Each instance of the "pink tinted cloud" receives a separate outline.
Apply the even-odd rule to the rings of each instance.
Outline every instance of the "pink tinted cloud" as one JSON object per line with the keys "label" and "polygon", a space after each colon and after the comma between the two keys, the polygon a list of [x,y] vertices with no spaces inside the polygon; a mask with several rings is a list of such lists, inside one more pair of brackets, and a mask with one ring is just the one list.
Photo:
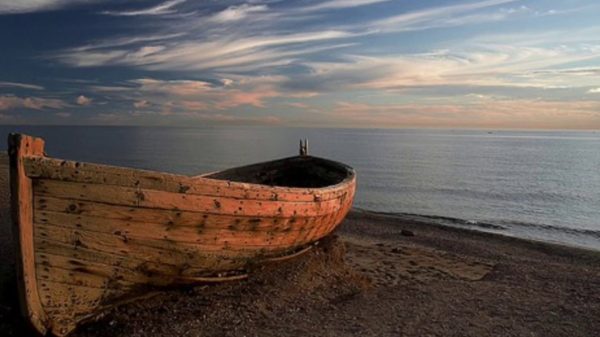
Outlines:
{"label": "pink tinted cloud", "polygon": [[241,106],[252,106],[260,108],[264,108],[266,99],[283,95],[276,87],[277,79],[267,78],[234,80],[228,79],[221,85],[215,85],[206,81],[185,80],[169,81],[152,79],[144,78],[132,81],[139,85],[139,90],[148,96],[163,98],[171,102],[183,102],[179,106],[191,110],[200,110],[215,109],[224,110]]}
{"label": "pink tinted cloud", "polygon": [[271,97],[275,97],[280,96],[280,93],[271,88],[267,87],[260,87],[250,91],[235,90],[223,96],[215,106],[219,109],[226,109],[234,107],[243,105],[247,105],[262,108],[266,107],[265,106],[264,100]]}
{"label": "pink tinted cloud", "polygon": [[282,123],[281,118],[276,116],[237,116],[226,114],[216,113],[198,113],[194,114],[190,114],[189,116],[199,119],[208,121],[228,123],[237,124],[246,124],[269,125],[277,125]]}
{"label": "pink tinted cloud", "polygon": [[6,110],[20,108],[25,108],[37,110],[42,110],[47,108],[56,109],[63,108],[69,106],[65,102],[59,99],[46,98],[30,97],[23,98],[21,97],[10,95],[0,96],[0,110]]}
{"label": "pink tinted cloud", "polygon": [[76,102],[78,105],[85,106],[90,105],[92,101],[92,99],[87,97],[83,95],[81,95],[77,97]]}
{"label": "pink tinted cloud", "polygon": [[338,102],[329,114],[337,120],[344,120],[346,125],[359,126],[394,127],[472,127],[495,128],[528,128],[551,129],[588,129],[600,127],[600,101],[575,101],[571,102],[528,99],[498,99],[470,100],[466,98],[460,103],[447,102],[415,104],[411,103],[382,105],[345,102]]}
{"label": "pink tinted cloud", "polygon": [[133,103],[133,106],[137,109],[143,109],[149,107],[151,104],[146,100],[141,100]]}
{"label": "pink tinted cloud", "polygon": [[296,102],[289,102],[285,105],[292,107],[300,109],[309,109],[312,108],[308,105],[304,103]]}
{"label": "pink tinted cloud", "polygon": [[186,110],[197,111],[201,111],[206,110],[210,108],[209,105],[203,102],[193,101],[182,101],[181,104]]}

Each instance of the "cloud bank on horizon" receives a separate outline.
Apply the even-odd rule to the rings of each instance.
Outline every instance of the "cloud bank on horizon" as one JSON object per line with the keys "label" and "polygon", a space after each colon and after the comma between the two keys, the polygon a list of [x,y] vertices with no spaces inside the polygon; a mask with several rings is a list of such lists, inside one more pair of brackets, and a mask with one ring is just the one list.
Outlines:
{"label": "cloud bank on horizon", "polygon": [[3,44],[0,56],[0,123],[39,124],[195,125],[216,124],[292,125],[338,127],[455,127],[600,129],[600,3],[590,0],[478,0],[445,1],[353,0],[292,0],[204,1],[178,0],[128,1],[106,0],[0,0],[0,36]]}

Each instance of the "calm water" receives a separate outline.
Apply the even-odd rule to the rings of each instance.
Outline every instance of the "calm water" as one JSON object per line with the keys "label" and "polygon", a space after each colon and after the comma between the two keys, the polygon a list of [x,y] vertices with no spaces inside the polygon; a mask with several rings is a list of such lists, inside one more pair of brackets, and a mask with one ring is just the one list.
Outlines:
{"label": "calm water", "polygon": [[179,128],[113,127],[14,127],[0,126],[3,135],[16,131],[44,137],[47,142],[46,153],[56,157],[187,174],[197,174],[297,154],[298,138],[308,138],[311,154],[345,162],[357,169],[359,182],[355,206],[373,210],[450,217],[463,220],[440,220],[456,226],[464,226],[511,235],[600,249],[600,132],[536,132],[453,130],[386,130],[235,127]]}

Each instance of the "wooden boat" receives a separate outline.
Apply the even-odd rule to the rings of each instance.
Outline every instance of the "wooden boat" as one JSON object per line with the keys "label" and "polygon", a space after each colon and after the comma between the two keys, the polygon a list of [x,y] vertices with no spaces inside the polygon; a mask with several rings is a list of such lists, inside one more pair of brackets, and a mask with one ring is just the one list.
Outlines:
{"label": "wooden boat", "polygon": [[156,288],[203,282],[216,282],[243,278],[250,266],[297,255],[334,230],[350,209],[355,191],[355,174],[352,168],[337,162],[305,155],[241,167],[195,177],[49,158],[44,154],[44,140],[20,134],[10,134],[9,138],[10,172],[14,231],[19,251],[18,272],[22,312],[29,322],[41,334],[67,335],[80,324],[101,312]]}

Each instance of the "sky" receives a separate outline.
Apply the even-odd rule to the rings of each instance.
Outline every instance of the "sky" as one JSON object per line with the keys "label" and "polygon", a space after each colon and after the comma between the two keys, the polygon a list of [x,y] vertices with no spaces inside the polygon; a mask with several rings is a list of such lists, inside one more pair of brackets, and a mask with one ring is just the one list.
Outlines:
{"label": "sky", "polygon": [[595,0],[452,0],[247,0],[150,0],[0,0],[0,124],[123,125],[279,125],[283,126],[395,128],[404,127],[558,129],[600,129],[600,4]]}

